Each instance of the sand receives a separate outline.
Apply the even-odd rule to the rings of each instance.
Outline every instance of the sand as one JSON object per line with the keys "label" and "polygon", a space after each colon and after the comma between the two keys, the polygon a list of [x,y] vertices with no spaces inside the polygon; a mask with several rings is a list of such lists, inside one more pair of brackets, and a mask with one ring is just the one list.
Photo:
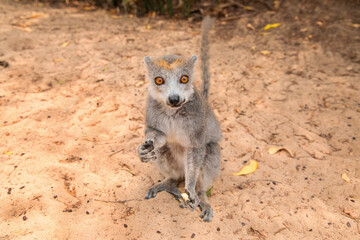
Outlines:
{"label": "sand", "polygon": [[[276,29],[262,30],[264,24],[279,21],[275,16],[250,16],[231,21],[217,21],[211,33],[211,71],[212,79],[209,99],[223,129],[221,174],[213,184],[210,200],[216,214],[211,223],[205,223],[199,218],[200,212],[179,208],[176,200],[165,192],[150,200],[144,199],[148,188],[163,178],[151,163],[142,163],[137,156],[137,148],[144,140],[144,111],[148,84],[145,79],[144,56],[158,56],[168,54],[179,54],[189,56],[200,53],[200,24],[187,21],[129,17],[111,15],[104,10],[86,11],[76,8],[16,3],[12,1],[0,1],[0,60],[10,64],[0,68],[0,239],[356,239],[360,237],[359,217],[360,211],[360,106],[359,61],[327,49],[319,42],[307,37],[297,43],[284,41],[286,22]],[[233,176],[253,158],[259,163],[256,172],[243,176]],[[293,155],[284,150],[273,154],[267,152],[272,145],[288,148]],[[196,86],[201,86],[199,64],[196,68]],[[359,28],[343,25],[352,31],[356,38]],[[343,172],[351,179],[347,183],[342,177]],[[358,57],[360,49],[353,46]]]}

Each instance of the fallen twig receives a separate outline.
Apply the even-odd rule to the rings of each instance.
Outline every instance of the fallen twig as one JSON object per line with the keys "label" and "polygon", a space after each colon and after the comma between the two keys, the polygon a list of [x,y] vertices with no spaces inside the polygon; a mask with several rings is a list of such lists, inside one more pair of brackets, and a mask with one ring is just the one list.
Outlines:
{"label": "fallen twig", "polygon": [[143,201],[143,199],[134,199],[122,200],[114,201],[108,200],[94,199],[94,201],[96,201],[108,203],[118,203],[123,204],[127,202],[134,201]]}

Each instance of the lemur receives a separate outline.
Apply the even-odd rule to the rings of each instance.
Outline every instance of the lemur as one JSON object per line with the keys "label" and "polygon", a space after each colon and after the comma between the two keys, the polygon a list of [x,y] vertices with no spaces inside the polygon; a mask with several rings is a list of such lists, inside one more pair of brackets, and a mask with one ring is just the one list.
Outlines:
{"label": "lemur", "polygon": [[138,153],[142,162],[152,161],[166,178],[162,182],[151,187],[147,192],[146,199],[154,198],[158,192],[166,191],[175,196],[178,200],[182,201],[182,196],[176,185],[185,180],[185,191],[190,199],[181,205],[187,205],[192,211],[199,206],[201,210],[201,218],[208,223],[213,217],[213,210],[210,204],[206,193],[212,183],[213,179],[219,175],[220,163],[220,149],[219,142],[222,136],[220,125],[207,101],[210,82],[209,63],[209,46],[208,35],[214,21],[209,17],[205,17],[202,23],[201,63],[203,86],[202,93],[193,84],[194,79],[193,72],[197,58],[195,55],[189,58],[175,55],[168,55],[156,58],[145,57],[144,60],[147,72],[147,79],[149,83],[149,93],[147,98],[146,115],[145,142],[139,146]]}

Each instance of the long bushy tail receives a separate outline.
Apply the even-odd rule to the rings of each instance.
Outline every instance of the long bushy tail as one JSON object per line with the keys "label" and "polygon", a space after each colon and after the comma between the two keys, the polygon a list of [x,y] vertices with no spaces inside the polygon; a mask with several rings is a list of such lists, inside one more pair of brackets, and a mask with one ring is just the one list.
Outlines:
{"label": "long bushy tail", "polygon": [[202,30],[201,51],[201,68],[202,72],[203,88],[203,94],[206,99],[208,99],[208,93],[210,85],[209,59],[210,57],[209,54],[209,38],[208,40],[210,30],[211,30],[213,22],[213,19],[209,16],[207,16],[203,19],[202,24]]}

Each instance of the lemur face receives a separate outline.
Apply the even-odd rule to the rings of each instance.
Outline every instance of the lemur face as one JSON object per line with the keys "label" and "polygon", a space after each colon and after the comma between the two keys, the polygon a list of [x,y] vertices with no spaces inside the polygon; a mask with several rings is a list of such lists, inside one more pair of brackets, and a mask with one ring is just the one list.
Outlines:
{"label": "lemur face", "polygon": [[187,101],[188,101],[191,95],[194,91],[192,82],[193,80],[193,70],[197,57],[193,56],[188,59],[180,56],[172,55],[167,55],[153,60],[149,57],[145,57],[144,61],[147,69],[147,77],[150,83],[149,88],[150,93],[153,98],[171,108],[180,108]]}

